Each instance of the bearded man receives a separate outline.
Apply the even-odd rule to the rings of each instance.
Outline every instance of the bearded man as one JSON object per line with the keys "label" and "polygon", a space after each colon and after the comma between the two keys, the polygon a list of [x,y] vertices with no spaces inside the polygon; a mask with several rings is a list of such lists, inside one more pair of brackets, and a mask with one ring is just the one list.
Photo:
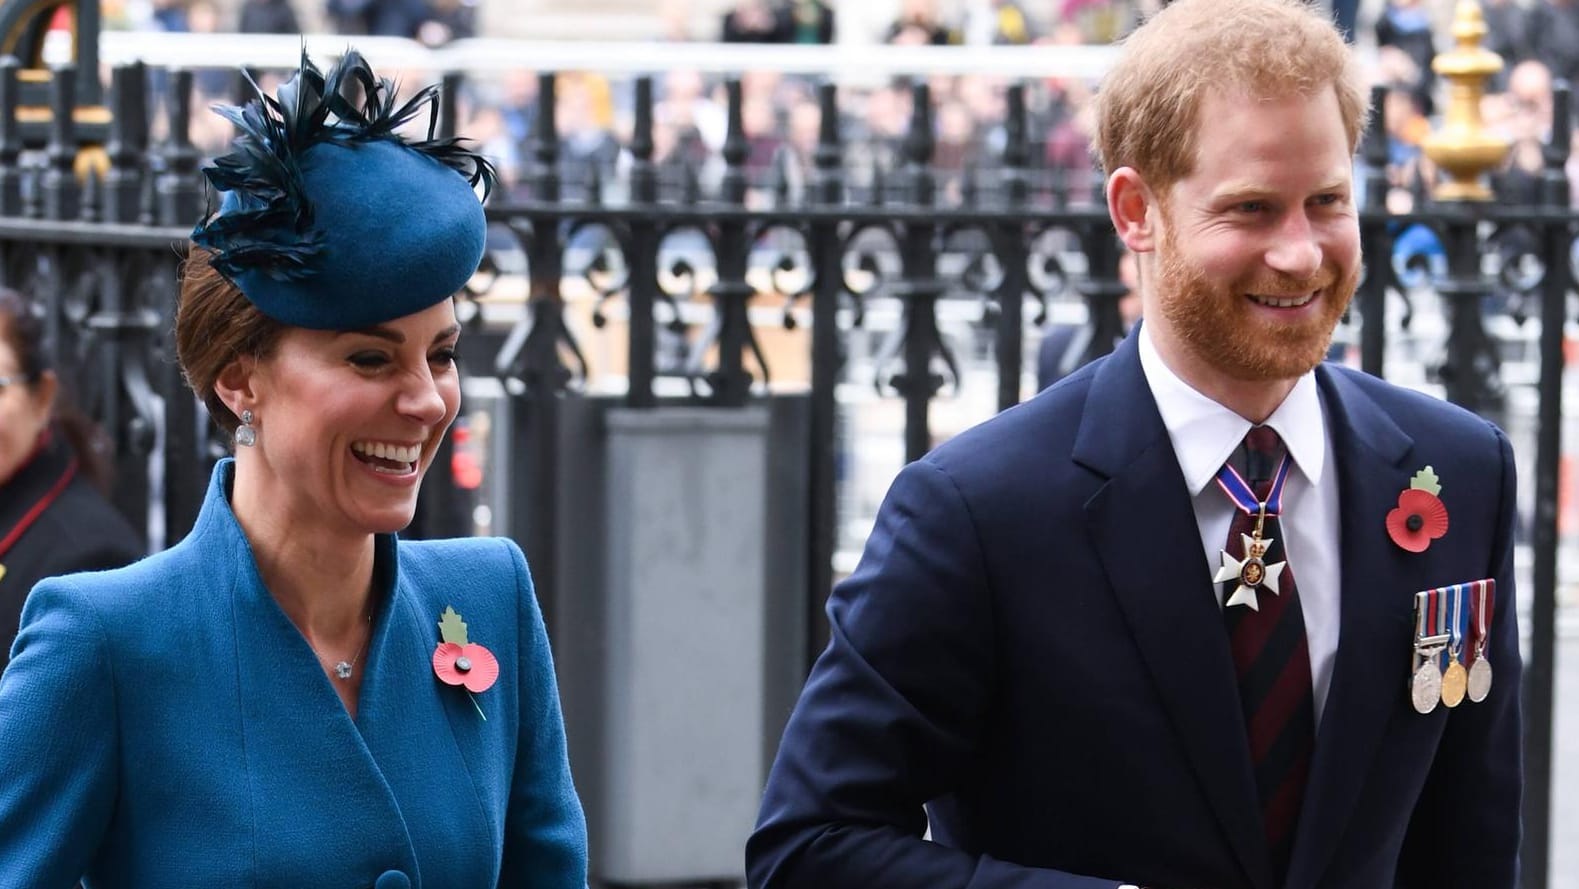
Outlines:
{"label": "bearded man", "polygon": [[1368,113],[1357,64],[1328,20],[1298,0],[1178,0],[1135,32],[1096,99],[1108,205],[1119,238],[1139,258],[1145,321],[1112,354],[907,466],[892,485],[858,567],[830,599],[831,643],[813,670],[781,744],[746,857],[751,884],[762,889],[991,889],[1318,889],[1513,889],[1520,836],[1520,665],[1513,590],[1514,464],[1508,440],[1493,424],[1426,396],[1321,361],[1359,279],[1361,256],[1350,165]]}

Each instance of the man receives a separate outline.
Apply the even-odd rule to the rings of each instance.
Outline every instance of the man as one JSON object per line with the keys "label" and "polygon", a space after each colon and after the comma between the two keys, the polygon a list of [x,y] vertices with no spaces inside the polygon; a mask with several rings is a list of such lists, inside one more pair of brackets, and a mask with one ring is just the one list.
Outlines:
{"label": "man", "polygon": [[[903,469],[881,509],[861,563],[830,600],[831,638],[788,725],[746,856],[753,887],[1160,889],[1512,889],[1516,880],[1520,798],[1519,667],[1512,574],[1513,464],[1509,442],[1493,425],[1444,403],[1320,361],[1355,287],[1361,261],[1350,168],[1367,109],[1355,62],[1328,21],[1295,0],[1177,0],[1134,34],[1099,95],[1099,143],[1117,235],[1140,259],[1145,322],[1114,353]],[[1496,679],[1462,701],[1448,660]],[[1458,614],[1469,589],[1476,666],[1467,663]]]}

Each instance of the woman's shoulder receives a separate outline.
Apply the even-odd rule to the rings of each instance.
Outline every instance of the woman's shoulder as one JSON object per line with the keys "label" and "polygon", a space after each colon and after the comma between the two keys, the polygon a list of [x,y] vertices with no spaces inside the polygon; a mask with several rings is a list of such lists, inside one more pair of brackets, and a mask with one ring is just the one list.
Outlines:
{"label": "woman's shoulder", "polygon": [[499,536],[399,542],[398,554],[400,586],[429,608],[453,607],[464,616],[498,608],[515,608],[520,600],[532,596],[532,583],[524,556],[514,541]]}
{"label": "woman's shoulder", "polygon": [[216,563],[228,561],[213,553],[203,542],[190,537],[167,549],[108,570],[90,570],[44,578],[36,585],[24,607],[23,622],[27,623],[30,610],[57,609],[93,616],[102,627],[135,632],[140,628],[161,622],[156,615],[189,615],[194,605],[215,602],[211,591],[216,575],[230,576],[228,568],[216,571]]}
{"label": "woman's shoulder", "polygon": [[502,537],[473,537],[427,540],[400,540],[398,550],[401,573],[412,572],[453,574],[463,582],[466,577],[482,572],[500,572],[508,574],[524,567],[524,557],[515,541]]}

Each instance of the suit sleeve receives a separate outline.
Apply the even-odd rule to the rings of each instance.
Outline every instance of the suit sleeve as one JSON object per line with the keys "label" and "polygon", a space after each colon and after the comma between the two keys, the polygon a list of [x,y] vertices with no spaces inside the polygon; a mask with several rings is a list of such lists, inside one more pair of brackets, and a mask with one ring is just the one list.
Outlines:
{"label": "suit sleeve", "polygon": [[1461,706],[1452,711],[1406,836],[1398,871],[1399,889],[1513,889],[1517,884],[1523,777],[1520,697],[1522,677],[1513,564],[1516,489],[1513,453],[1507,437],[1493,427],[1501,458],[1501,495],[1488,575],[1497,578],[1494,615],[1487,652],[1495,672],[1490,696],[1481,703]]}
{"label": "suit sleeve", "polygon": [[587,884],[587,843],[585,817],[571,777],[564,727],[548,638],[525,559],[514,542],[505,541],[512,560],[518,588],[520,721],[516,760],[506,821],[500,889],[583,889]]}
{"label": "suit sleeve", "polygon": [[1121,882],[1020,866],[924,840],[926,803],[957,789],[977,753],[994,691],[995,666],[991,593],[982,549],[965,501],[945,472],[924,459],[903,469],[888,494],[857,570],[835,590],[827,607],[832,641],[814,668],[787,727],[766,787],[757,826],[745,850],[749,882],[754,889],[996,889],[1111,889]]}
{"label": "suit sleeve", "polygon": [[10,664],[0,681],[0,849],[0,885],[63,889],[75,886],[98,849],[115,804],[118,781],[118,733],[113,666],[100,622],[81,591],[59,581],[44,581],[34,589],[23,611],[21,629],[12,647]]}

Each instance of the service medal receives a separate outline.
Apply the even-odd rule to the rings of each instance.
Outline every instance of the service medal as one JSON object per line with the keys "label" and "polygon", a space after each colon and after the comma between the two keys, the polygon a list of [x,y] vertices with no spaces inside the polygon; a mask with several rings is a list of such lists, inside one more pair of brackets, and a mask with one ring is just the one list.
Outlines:
{"label": "service medal", "polygon": [[1451,708],[1458,706],[1464,699],[1467,691],[1468,675],[1462,664],[1454,658],[1445,672],[1441,675],[1441,689],[1442,703]]}
{"label": "service medal", "polygon": [[1470,701],[1476,703],[1484,701],[1489,694],[1491,688],[1493,675],[1489,661],[1482,653],[1477,656],[1473,666],[1468,670],[1467,687],[1467,695]]}
{"label": "service medal", "polygon": [[1429,714],[1434,710],[1441,699],[1442,685],[1442,677],[1434,657],[1426,660],[1414,673],[1411,683],[1411,697],[1414,708],[1421,714]]}
{"label": "service medal", "polygon": [[1494,603],[1495,579],[1484,579],[1471,584],[1470,610],[1472,615],[1469,628],[1472,638],[1471,652],[1473,660],[1468,670],[1467,695],[1470,701],[1476,703],[1484,701],[1489,694],[1492,685],[1493,671],[1487,655],[1488,636]]}
{"label": "service medal", "polygon": [[1445,632],[1446,614],[1441,607],[1443,599],[1441,590],[1428,590],[1416,593],[1416,630],[1410,678],[1411,703],[1416,711],[1422,714],[1430,714],[1442,700],[1442,681],[1441,657],[1451,637]]}
{"label": "service medal", "polygon": [[1462,663],[1463,641],[1468,632],[1466,600],[1467,589],[1463,584],[1441,589],[1442,598],[1440,608],[1448,611],[1447,629],[1451,640],[1447,649],[1448,665],[1442,676],[1442,701],[1448,708],[1454,708],[1461,704],[1467,691],[1467,672]]}

